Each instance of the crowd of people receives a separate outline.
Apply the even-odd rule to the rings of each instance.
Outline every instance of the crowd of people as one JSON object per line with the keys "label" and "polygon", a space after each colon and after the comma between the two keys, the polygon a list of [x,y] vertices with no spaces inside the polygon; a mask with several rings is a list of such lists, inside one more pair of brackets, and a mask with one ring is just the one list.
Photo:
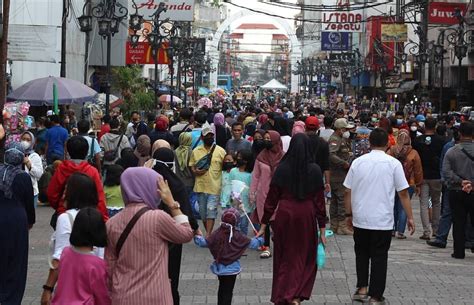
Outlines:
{"label": "crowd of people", "polygon": [[179,304],[179,278],[183,245],[193,240],[198,247],[208,247],[213,259],[210,269],[218,278],[218,305],[231,304],[236,277],[241,271],[240,258],[247,248],[259,250],[261,259],[273,258],[273,280],[271,300],[274,304],[298,304],[310,298],[317,274],[316,260],[318,243],[326,244],[326,223],[337,235],[354,235],[357,281],[354,300],[370,300],[371,304],[383,304],[388,252],[392,238],[407,239],[406,228],[413,234],[415,227],[410,199],[415,194],[419,196],[422,231],[420,238],[433,247],[445,248],[452,223],[453,227],[453,258],[465,258],[465,248],[474,250],[474,197],[472,191],[474,176],[473,122],[451,115],[435,118],[428,114],[350,112],[346,109],[321,109],[310,104],[292,105],[277,99],[273,102],[226,105],[213,108],[183,108],[169,116],[149,114],[144,118],[137,112],[132,112],[128,124],[117,110],[103,117],[101,129],[97,134],[91,131],[89,121],[68,118],[66,123],[56,115],[40,119],[36,132],[24,132],[20,141],[8,144],[0,171],[0,239],[4,247],[0,262],[0,304],[20,305],[25,289],[28,260],[28,234],[35,222],[35,208],[39,202],[52,206],[49,271],[45,276],[41,304]]}

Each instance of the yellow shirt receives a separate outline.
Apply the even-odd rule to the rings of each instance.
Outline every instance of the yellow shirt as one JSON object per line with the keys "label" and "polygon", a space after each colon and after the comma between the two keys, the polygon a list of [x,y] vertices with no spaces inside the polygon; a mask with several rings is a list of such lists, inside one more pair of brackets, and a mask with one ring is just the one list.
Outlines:
{"label": "yellow shirt", "polygon": [[[220,195],[221,187],[221,180],[223,160],[224,160],[226,153],[224,149],[217,145],[216,146],[212,155],[211,164],[209,170],[204,174],[200,176],[195,176],[194,192],[201,193],[216,195]],[[189,166],[193,166],[202,158],[210,152],[210,148],[209,150],[204,147],[204,144],[194,149],[189,162]]]}

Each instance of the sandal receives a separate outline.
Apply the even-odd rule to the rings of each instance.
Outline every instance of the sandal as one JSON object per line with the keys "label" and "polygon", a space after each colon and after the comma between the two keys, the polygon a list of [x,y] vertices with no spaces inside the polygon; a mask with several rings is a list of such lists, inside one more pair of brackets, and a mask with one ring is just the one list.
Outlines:
{"label": "sandal", "polygon": [[365,294],[361,293],[360,292],[361,288],[357,288],[355,292],[352,297],[352,300],[355,301],[364,302],[368,300],[368,293],[366,292]]}
{"label": "sandal", "polygon": [[370,298],[369,303],[367,304],[372,305],[384,305],[386,304],[385,299],[384,297],[379,298],[381,299],[377,298]]}
{"label": "sandal", "polygon": [[266,259],[271,257],[271,253],[268,247],[267,249],[263,251],[260,255],[261,260],[262,259]]}
{"label": "sandal", "polygon": [[401,233],[397,233],[396,238],[399,239],[406,239],[407,237],[403,234]]}

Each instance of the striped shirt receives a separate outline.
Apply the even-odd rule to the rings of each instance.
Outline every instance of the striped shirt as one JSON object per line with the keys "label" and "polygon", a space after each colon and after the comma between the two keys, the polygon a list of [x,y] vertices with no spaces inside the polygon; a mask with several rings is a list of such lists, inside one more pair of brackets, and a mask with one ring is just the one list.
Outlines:
{"label": "striped shirt", "polygon": [[119,258],[116,257],[115,250],[118,239],[133,216],[145,205],[141,204],[130,204],[106,223],[108,240],[105,256],[108,266],[108,283],[112,300],[112,304],[117,305],[157,304],[164,305],[172,305],[173,301],[171,292],[170,281],[168,277],[168,242],[177,243],[185,243],[191,241],[193,237],[193,233],[186,216],[182,215],[173,218],[161,210],[148,211],[136,223],[122,247]]}

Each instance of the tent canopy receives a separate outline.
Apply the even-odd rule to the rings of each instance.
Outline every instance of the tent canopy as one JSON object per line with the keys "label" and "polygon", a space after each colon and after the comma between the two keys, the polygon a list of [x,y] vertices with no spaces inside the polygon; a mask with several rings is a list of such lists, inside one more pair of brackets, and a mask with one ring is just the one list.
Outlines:
{"label": "tent canopy", "polygon": [[265,89],[272,89],[285,90],[289,89],[284,85],[280,83],[280,82],[275,79],[272,79],[272,80],[260,87],[260,88]]}

